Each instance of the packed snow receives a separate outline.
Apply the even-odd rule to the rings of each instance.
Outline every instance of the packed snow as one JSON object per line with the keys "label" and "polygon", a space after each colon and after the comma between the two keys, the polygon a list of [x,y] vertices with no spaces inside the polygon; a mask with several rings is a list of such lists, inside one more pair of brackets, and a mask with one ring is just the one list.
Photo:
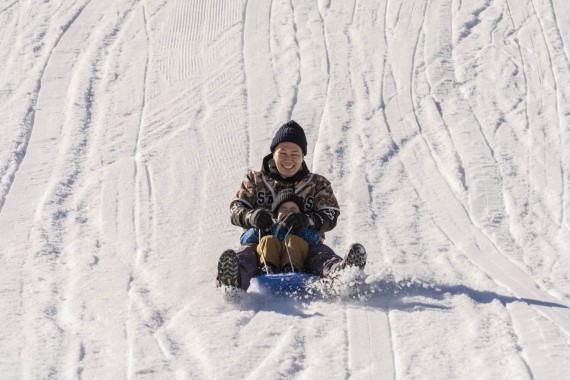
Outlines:
{"label": "packed snow", "polygon": [[[564,0],[324,0],[312,1],[292,0],[0,0],[0,378],[5,379],[556,379],[570,379],[570,5]],[[328,299],[246,294],[239,303],[226,303],[215,285],[216,261],[224,249],[237,248],[241,230],[229,222],[229,204],[248,170],[259,169],[276,129],[292,118],[304,127],[309,141],[308,167],[330,179],[342,209],[338,224],[325,241],[342,257],[352,242],[361,242],[369,252],[360,297]]]}

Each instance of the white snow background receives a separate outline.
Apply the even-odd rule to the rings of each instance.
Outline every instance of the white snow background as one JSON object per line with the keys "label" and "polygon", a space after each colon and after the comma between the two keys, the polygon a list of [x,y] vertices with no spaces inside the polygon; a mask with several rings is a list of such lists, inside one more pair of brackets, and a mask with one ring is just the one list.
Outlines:
{"label": "white snow background", "polygon": [[[325,0],[313,1],[291,0],[0,0],[0,379],[570,379],[570,5],[564,0]],[[241,230],[229,222],[229,204],[248,169],[258,169],[278,126],[292,118],[305,127],[309,143],[308,166],[331,181],[343,211],[336,229],[325,240],[342,256],[354,240],[368,247],[367,286],[375,292],[363,300],[329,301],[247,296],[239,306],[225,303],[214,283],[218,256],[226,248],[237,248]]]}

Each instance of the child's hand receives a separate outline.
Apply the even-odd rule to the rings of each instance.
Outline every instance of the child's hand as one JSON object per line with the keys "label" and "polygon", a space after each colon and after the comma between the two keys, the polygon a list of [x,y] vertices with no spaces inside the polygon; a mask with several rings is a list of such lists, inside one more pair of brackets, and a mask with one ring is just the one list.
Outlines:
{"label": "child's hand", "polygon": [[285,227],[287,231],[297,232],[303,228],[310,226],[310,219],[307,214],[299,213],[294,213],[287,215],[284,219],[282,223],[284,227]]}

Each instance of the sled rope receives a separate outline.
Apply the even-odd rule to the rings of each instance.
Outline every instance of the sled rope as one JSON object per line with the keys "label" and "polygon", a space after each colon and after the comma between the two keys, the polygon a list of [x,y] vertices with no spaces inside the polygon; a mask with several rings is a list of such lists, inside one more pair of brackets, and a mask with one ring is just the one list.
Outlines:
{"label": "sled rope", "polygon": [[[268,273],[268,269],[267,264],[265,258],[265,252],[261,252],[263,253],[260,255],[262,257],[265,270],[265,273]],[[258,232],[259,236],[259,243],[261,243],[261,238],[262,238],[261,234],[261,230],[259,228]]]}
{"label": "sled rope", "polygon": [[295,270],[292,261],[288,246],[287,242],[287,238],[292,228],[290,228],[287,232],[284,239],[285,246],[287,253],[289,261],[291,268],[292,273],[295,273]]}

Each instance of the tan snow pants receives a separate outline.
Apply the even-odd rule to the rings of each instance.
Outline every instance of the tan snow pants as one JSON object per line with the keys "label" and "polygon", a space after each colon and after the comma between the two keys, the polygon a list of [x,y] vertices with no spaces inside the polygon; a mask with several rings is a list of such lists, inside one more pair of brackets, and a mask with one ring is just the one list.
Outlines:
{"label": "tan snow pants", "polygon": [[287,265],[293,265],[294,269],[302,271],[304,268],[304,263],[307,257],[309,249],[308,243],[300,237],[293,235],[288,235],[284,241],[279,241],[276,236],[272,235],[263,237],[257,247],[257,254],[262,267],[264,264],[271,265],[281,270]]}

